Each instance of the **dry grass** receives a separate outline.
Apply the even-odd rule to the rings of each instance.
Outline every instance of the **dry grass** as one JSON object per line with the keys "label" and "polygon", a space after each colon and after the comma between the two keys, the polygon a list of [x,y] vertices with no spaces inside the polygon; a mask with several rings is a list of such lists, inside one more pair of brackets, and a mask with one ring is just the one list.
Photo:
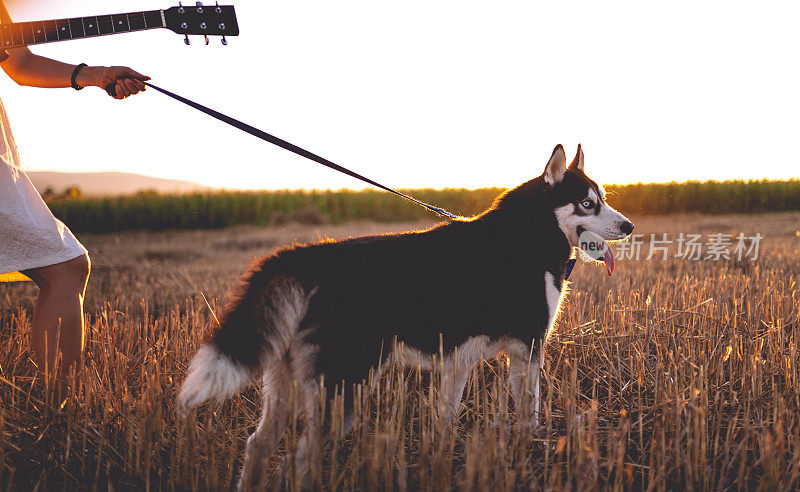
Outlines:
{"label": "dry grass", "polygon": [[[619,260],[614,277],[608,278],[601,269],[579,264],[573,274],[573,287],[547,347],[542,416],[536,432],[519,425],[509,407],[502,364],[493,363],[477,368],[468,388],[461,417],[455,426],[442,426],[433,411],[436,395],[427,376],[411,373],[387,376],[377,396],[360,400],[357,425],[341,444],[321,447],[310,478],[314,486],[341,489],[541,488],[546,489],[790,489],[800,487],[800,382],[797,361],[800,338],[800,265],[800,213],[754,216],[671,216],[634,218],[639,232],[747,233],[765,235],[759,261]],[[28,353],[29,320],[34,291],[30,285],[0,285],[0,483],[9,489],[78,488],[225,489],[235,484],[246,439],[258,416],[258,395],[254,389],[217,407],[209,406],[182,419],[175,411],[175,395],[190,356],[213,321],[201,293],[217,311],[249,259],[290,241],[384,231],[389,227],[373,224],[308,226],[288,225],[284,230],[241,228],[213,231],[141,233],[83,237],[95,260],[87,306],[90,333],[86,360],[77,395],[63,406],[47,400]],[[284,446],[294,447],[296,432],[291,431]]]}

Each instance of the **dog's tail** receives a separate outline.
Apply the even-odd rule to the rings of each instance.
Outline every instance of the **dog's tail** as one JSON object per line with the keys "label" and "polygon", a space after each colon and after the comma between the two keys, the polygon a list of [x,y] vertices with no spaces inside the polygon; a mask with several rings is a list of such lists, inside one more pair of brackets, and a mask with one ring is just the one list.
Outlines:
{"label": "dog's tail", "polygon": [[242,390],[268,359],[284,356],[299,339],[298,335],[300,325],[308,309],[309,301],[314,291],[307,295],[299,283],[294,279],[283,277],[273,278],[259,287],[259,277],[257,273],[245,279],[244,292],[225,316],[221,326],[198,351],[190,364],[187,376],[179,393],[178,404],[184,408],[191,408],[210,400],[222,401]]}
{"label": "dog's tail", "polygon": [[195,355],[189,367],[187,376],[182,385],[178,400],[179,407],[187,408],[195,407],[209,400],[222,401],[242,390],[250,379],[252,369],[245,366],[221,350],[213,341],[202,346]]}

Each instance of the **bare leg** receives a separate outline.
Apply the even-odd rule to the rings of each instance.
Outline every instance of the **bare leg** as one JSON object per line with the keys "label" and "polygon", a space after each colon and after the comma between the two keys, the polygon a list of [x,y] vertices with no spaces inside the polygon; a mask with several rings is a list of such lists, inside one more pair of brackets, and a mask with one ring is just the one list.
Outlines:
{"label": "bare leg", "polygon": [[[33,314],[32,331],[32,341],[35,360],[42,373],[58,376],[67,376],[73,369],[76,373],[81,369],[84,344],[83,300],[90,270],[90,261],[88,255],[84,255],[66,262],[30,270],[23,272],[37,283],[40,290]],[[60,372],[56,373],[56,363],[60,354]]]}

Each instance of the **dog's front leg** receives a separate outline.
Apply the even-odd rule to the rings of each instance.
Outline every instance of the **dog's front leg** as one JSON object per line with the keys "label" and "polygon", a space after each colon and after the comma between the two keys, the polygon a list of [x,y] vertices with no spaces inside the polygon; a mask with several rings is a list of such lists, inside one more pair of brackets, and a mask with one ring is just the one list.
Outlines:
{"label": "dog's front leg", "polygon": [[519,353],[511,356],[510,371],[510,388],[514,401],[518,419],[521,424],[529,426],[534,431],[538,425],[540,398],[540,387],[541,361],[540,353],[534,354],[533,359],[529,361],[528,354]]}

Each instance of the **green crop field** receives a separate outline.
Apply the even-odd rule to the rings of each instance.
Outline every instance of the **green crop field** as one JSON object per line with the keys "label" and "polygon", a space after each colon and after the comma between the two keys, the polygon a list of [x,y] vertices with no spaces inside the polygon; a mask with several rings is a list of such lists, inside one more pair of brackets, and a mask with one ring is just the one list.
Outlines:
{"label": "green crop field", "polygon": [[[308,191],[222,192],[167,195],[147,192],[129,196],[94,198],[58,198],[48,202],[55,215],[79,233],[133,230],[156,230],[218,228],[242,224],[266,225],[278,211],[283,214],[300,210],[314,210],[336,223],[352,220],[370,220],[384,222],[399,222],[431,217],[431,213],[384,191],[370,190],[366,191]],[[740,213],[753,213],[800,210],[800,179],[784,181],[740,181],[618,185],[606,186],[609,203],[626,213],[641,214],[656,214],[693,212],[719,214]],[[423,201],[437,205],[464,216],[471,216],[487,208],[503,189],[497,188],[482,189],[404,190],[409,194]]]}

